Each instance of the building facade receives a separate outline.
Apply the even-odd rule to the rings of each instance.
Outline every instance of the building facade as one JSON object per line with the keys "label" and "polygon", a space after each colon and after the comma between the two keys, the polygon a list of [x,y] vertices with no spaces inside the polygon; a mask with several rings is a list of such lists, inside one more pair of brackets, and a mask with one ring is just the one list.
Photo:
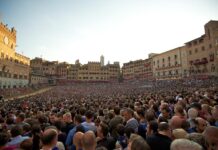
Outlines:
{"label": "building facade", "polygon": [[35,74],[34,73],[30,74],[30,85],[35,85],[44,84],[48,84],[48,77],[44,75],[39,74]]}
{"label": "building facade", "polygon": [[184,51],[184,47],[180,47],[173,49],[160,54],[153,55],[152,59],[153,61],[153,68],[154,78],[157,79],[179,79],[184,77],[187,76],[187,57],[183,57],[186,55],[186,52]]}
{"label": "building facade", "polygon": [[148,59],[132,61],[128,62],[129,63],[124,63],[122,68],[122,72],[124,80],[151,80],[153,78],[152,67],[152,59],[150,58]]}
{"label": "building facade", "polygon": [[[153,53],[149,55],[149,58],[145,59],[137,60],[128,62],[123,64],[122,71],[122,75],[124,80],[151,80],[155,79],[159,80],[164,79],[173,79],[190,78],[198,76],[218,76],[218,21],[214,21],[210,21],[204,26],[205,34],[193,40],[186,42],[184,46],[178,47],[164,52],[159,54],[155,54]],[[100,62],[89,62],[83,65],[79,63],[78,59],[75,64],[71,64],[54,62],[43,62],[43,60],[36,60],[36,64],[30,68],[45,75],[50,75],[55,76],[60,79],[63,79],[79,81],[108,81],[117,80],[120,75],[120,67],[119,63],[110,64],[104,65],[104,56],[100,56]]]}
{"label": "building facade", "polygon": [[28,85],[29,81],[29,79],[30,59],[24,55],[20,54],[15,51],[16,45],[16,30],[13,28],[9,29],[7,26],[2,23],[0,23],[0,54],[1,52],[0,61],[0,89],[5,88],[11,88],[24,87]]}
{"label": "building facade", "polygon": [[185,49],[187,53],[188,68],[188,72],[190,76],[218,76],[218,21],[210,21],[204,26],[205,34],[195,39],[185,43]]}
{"label": "building facade", "polygon": [[[120,67],[119,62],[114,62],[116,63],[112,64],[103,65],[103,67],[101,62],[87,62],[89,63],[83,65],[79,63],[78,59],[75,64],[69,64],[65,62],[60,63],[55,61],[51,62],[40,58],[34,58],[36,59],[32,59],[30,64],[31,68],[31,74],[34,78],[37,75],[43,77],[47,77],[49,82],[49,79],[54,79],[58,80],[59,83],[66,83],[72,81],[108,81],[117,80],[120,74]],[[38,80],[34,80],[35,83]],[[37,78],[40,79],[39,77]]]}
{"label": "building facade", "polygon": [[109,81],[118,80],[118,79],[120,72],[120,66],[118,62],[116,62],[113,64],[108,64],[104,66],[101,66],[101,62],[88,62],[88,64],[82,65],[79,67],[78,72],[78,78],[76,78],[80,81]]}

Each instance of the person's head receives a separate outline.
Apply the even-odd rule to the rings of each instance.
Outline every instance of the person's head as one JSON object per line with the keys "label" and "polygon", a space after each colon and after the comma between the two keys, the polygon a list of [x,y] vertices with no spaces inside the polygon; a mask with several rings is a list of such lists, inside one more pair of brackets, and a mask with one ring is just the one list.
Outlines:
{"label": "person's head", "polygon": [[145,118],[147,122],[148,122],[152,121],[156,119],[155,116],[154,112],[150,111],[147,111],[145,115]]}
{"label": "person's head", "polygon": [[108,125],[104,123],[100,123],[100,124],[97,129],[97,136],[101,138],[107,137],[109,130]]}
{"label": "person's head", "polygon": [[12,137],[16,137],[22,134],[22,130],[23,131],[21,126],[20,125],[17,125],[13,126],[10,132]]}
{"label": "person's head", "polygon": [[79,109],[79,114],[82,116],[84,116],[86,111],[87,110],[83,107]]}
{"label": "person's head", "polygon": [[97,142],[96,144],[96,139],[95,135],[93,131],[87,131],[82,138],[82,144],[83,150],[95,150],[96,146]]}
{"label": "person's head", "polygon": [[180,128],[176,129],[174,129],[172,133],[174,139],[181,139],[186,138],[187,134],[188,134],[184,129]]}
{"label": "person's head", "polygon": [[73,138],[73,143],[76,147],[76,149],[82,149],[82,139],[84,135],[84,133],[80,132],[76,132]]}
{"label": "person's head", "polygon": [[31,131],[31,126],[28,124],[24,124],[23,127],[23,133],[26,133]]}
{"label": "person's head", "polygon": [[133,133],[128,137],[128,141],[127,144],[128,142],[127,149],[127,150],[131,150],[131,146],[134,139],[140,136],[134,133]]}
{"label": "person's head", "polygon": [[116,130],[119,136],[124,136],[125,130],[125,126],[123,124],[119,124],[116,126]]}
{"label": "person's head", "polygon": [[14,123],[14,119],[12,117],[8,117],[6,120],[6,124],[9,125],[15,124]]}
{"label": "person's head", "polygon": [[42,134],[42,132],[40,124],[34,124],[32,127],[32,128],[31,132],[32,136],[33,147],[36,149],[40,149],[40,138]]}
{"label": "person's head", "polygon": [[45,115],[41,114],[40,116],[39,114],[37,118],[40,124],[45,124],[49,122],[48,117]]}
{"label": "person's head", "polygon": [[130,150],[150,150],[150,147],[147,143],[142,137],[138,136],[134,138],[129,144],[131,146],[127,146],[130,147]]}
{"label": "person's head", "polygon": [[0,148],[6,145],[7,142],[9,141],[10,137],[8,133],[4,132],[0,132]]}
{"label": "person's head", "polygon": [[67,123],[73,122],[72,121],[72,116],[70,112],[68,112],[64,114],[63,117],[63,121]]}
{"label": "person's head", "polygon": [[162,112],[163,109],[168,108],[169,108],[169,104],[165,102],[162,102],[160,106],[160,111]]}
{"label": "person's head", "polygon": [[190,127],[190,122],[188,120],[184,120],[183,122],[182,120],[181,128],[185,130],[186,131],[188,131]]}
{"label": "person's head", "polygon": [[115,115],[120,115],[120,108],[116,106],[115,108],[114,106],[114,111]]}
{"label": "person's head", "polygon": [[181,105],[177,104],[174,109],[174,111],[175,113],[180,115],[183,116],[184,116],[184,111],[182,106]]}
{"label": "person's head", "polygon": [[199,144],[189,140],[185,139],[177,139],[175,140],[171,143],[170,150],[202,150],[202,148]]}
{"label": "person's head", "polygon": [[196,129],[198,133],[202,133],[205,129],[207,126],[207,124],[206,120],[205,120],[202,118],[198,117],[195,119]]}
{"label": "person's head", "polygon": [[204,130],[203,135],[207,143],[207,149],[210,150],[217,150],[218,148],[218,128],[216,127],[210,126],[208,127]]}
{"label": "person's head", "polygon": [[218,105],[215,105],[212,110],[212,116],[214,119],[214,120],[218,121]]}
{"label": "person's head", "polygon": [[41,141],[43,145],[43,146],[47,146],[51,148],[55,146],[57,143],[58,138],[58,134],[56,130],[52,128],[47,128],[49,129],[46,129],[43,133],[41,137]]}
{"label": "person's head", "polygon": [[158,122],[155,120],[148,122],[147,126],[147,130],[146,135],[149,136],[158,132]]}
{"label": "person's head", "polygon": [[127,121],[133,117],[134,113],[132,109],[128,108],[126,108],[123,112],[123,116],[125,120],[126,121]]}
{"label": "person's head", "polygon": [[168,119],[163,117],[164,116],[159,116],[158,119],[158,123],[163,122],[167,122],[168,124]]}
{"label": "person's head", "polygon": [[20,144],[20,148],[23,150],[31,150],[33,147],[33,142],[31,138],[27,139],[21,142]]}
{"label": "person's head", "polygon": [[169,118],[170,114],[170,109],[167,107],[163,107],[161,110],[162,116],[167,119]]}
{"label": "person's head", "polygon": [[74,120],[75,124],[77,125],[81,124],[83,120],[82,121],[82,116],[80,115],[75,115]]}
{"label": "person's head", "polygon": [[49,120],[52,125],[57,119],[56,115],[53,113],[52,112],[49,116]]}
{"label": "person's head", "polygon": [[61,131],[62,127],[63,129],[64,124],[61,120],[57,120],[53,122],[55,123],[53,125],[58,129],[56,130]]}
{"label": "person's head", "polygon": [[203,138],[203,134],[199,133],[189,133],[191,134],[187,134],[186,138],[189,140],[193,141],[197,143],[203,147],[205,150],[206,148],[206,141],[204,137]]}
{"label": "person's head", "polygon": [[86,121],[90,120],[88,121],[92,120],[93,116],[93,112],[92,111],[88,111],[85,113],[86,119]]}
{"label": "person's head", "polygon": [[16,123],[20,123],[24,121],[25,119],[25,114],[24,113],[20,113],[17,117],[16,119]]}
{"label": "person's head", "polygon": [[201,107],[202,107],[202,111],[205,113],[211,113],[211,107],[207,104],[202,104]]}
{"label": "person's head", "polygon": [[169,124],[165,122],[162,122],[158,124],[158,133],[161,134],[165,135],[169,137],[171,137],[172,134],[170,128]]}
{"label": "person's head", "polygon": [[125,128],[125,136],[129,139],[131,135],[131,134],[135,133],[134,129],[127,127],[129,128]]}
{"label": "person's head", "polygon": [[188,111],[188,117],[191,119],[195,119],[198,115],[198,111],[194,108],[190,108]]}
{"label": "person's head", "polygon": [[138,118],[143,118],[144,120],[145,116],[145,112],[142,108],[138,108],[140,109],[136,109],[138,110],[136,111],[138,116],[140,117]]}

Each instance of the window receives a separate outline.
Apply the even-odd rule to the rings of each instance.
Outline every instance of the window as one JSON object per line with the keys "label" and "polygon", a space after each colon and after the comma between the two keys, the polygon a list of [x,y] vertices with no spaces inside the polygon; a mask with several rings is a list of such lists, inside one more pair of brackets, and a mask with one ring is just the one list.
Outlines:
{"label": "window", "polygon": [[211,72],[215,72],[215,65],[213,63],[211,66]]}
{"label": "window", "polygon": [[166,60],[163,58],[162,61],[163,62]]}
{"label": "window", "polygon": [[198,51],[197,47],[195,50],[195,53],[199,52]]}
{"label": "window", "polygon": [[205,49],[204,45],[203,47],[202,45],[201,50],[204,51]]}
{"label": "window", "polygon": [[194,41],[194,45],[197,45],[197,41]]}
{"label": "window", "polygon": [[189,54],[190,55],[192,55],[192,51],[190,49]]}
{"label": "window", "polygon": [[212,44],[209,44],[209,48],[211,49],[212,48]]}
{"label": "window", "polygon": [[177,55],[173,56],[176,58],[174,59],[177,59]]}

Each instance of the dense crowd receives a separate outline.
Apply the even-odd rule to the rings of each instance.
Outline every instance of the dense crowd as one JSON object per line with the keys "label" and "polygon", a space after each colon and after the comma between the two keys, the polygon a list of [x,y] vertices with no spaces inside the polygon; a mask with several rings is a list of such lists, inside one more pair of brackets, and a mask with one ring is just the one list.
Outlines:
{"label": "dense crowd", "polygon": [[48,87],[48,85],[39,85],[37,86],[25,87],[9,88],[4,88],[2,89],[1,87],[0,92],[0,97],[3,97],[7,99],[8,98],[16,97],[21,95],[25,95],[31,93],[40,89],[42,89]]}
{"label": "dense crowd", "polygon": [[126,150],[202,150],[206,149],[213,150],[218,149],[218,79],[214,78],[205,80],[180,80],[141,82],[115,83],[83,83],[65,86],[55,86],[50,90],[41,94],[26,98],[5,102],[0,107],[0,150],[12,150],[16,149],[27,150],[93,150]]}

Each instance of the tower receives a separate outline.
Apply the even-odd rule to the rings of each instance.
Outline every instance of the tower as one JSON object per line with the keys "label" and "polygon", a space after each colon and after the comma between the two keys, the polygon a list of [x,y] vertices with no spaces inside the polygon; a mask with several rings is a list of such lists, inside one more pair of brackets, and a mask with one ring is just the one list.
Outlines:
{"label": "tower", "polygon": [[104,56],[102,55],[101,54],[100,61],[101,66],[104,66]]}

